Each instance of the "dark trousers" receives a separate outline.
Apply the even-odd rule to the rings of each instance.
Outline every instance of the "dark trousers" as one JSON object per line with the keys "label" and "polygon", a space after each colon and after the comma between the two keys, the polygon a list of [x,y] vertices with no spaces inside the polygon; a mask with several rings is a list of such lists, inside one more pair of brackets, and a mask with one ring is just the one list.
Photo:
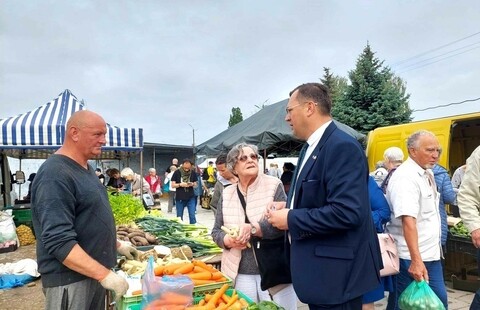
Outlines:
{"label": "dark trousers", "polygon": [[362,308],[362,296],[359,297],[351,300],[347,302],[342,304],[332,305],[308,305],[310,310],[361,310]]}

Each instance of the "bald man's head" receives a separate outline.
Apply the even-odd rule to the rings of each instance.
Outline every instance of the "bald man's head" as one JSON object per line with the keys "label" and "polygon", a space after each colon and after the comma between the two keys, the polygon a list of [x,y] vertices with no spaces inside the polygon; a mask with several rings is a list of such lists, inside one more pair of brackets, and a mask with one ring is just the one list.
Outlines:
{"label": "bald man's head", "polygon": [[70,118],[67,123],[67,129],[74,127],[78,128],[89,127],[96,122],[101,122],[105,123],[105,122],[101,116],[94,112],[86,110],[82,110],[74,113]]}
{"label": "bald man's head", "polygon": [[66,136],[62,147],[58,152],[72,158],[82,164],[86,163],[88,159],[91,159],[101,154],[101,148],[106,142],[105,136],[107,131],[104,119],[99,115],[91,111],[81,110],[73,114],[67,122]]}

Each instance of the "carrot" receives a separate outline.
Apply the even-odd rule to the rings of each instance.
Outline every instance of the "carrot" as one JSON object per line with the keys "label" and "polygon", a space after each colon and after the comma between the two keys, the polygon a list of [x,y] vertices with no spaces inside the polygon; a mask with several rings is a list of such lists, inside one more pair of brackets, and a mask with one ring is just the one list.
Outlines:
{"label": "carrot", "polygon": [[184,265],[189,264],[188,262],[183,262],[181,263],[172,264],[165,266],[163,273],[165,275],[172,275],[175,270],[180,267]]}
{"label": "carrot", "polygon": [[190,279],[195,280],[193,279],[204,280],[208,280],[212,279],[212,273],[210,272],[201,272],[199,273],[192,273],[186,274]]}
{"label": "carrot", "polygon": [[230,296],[229,296],[225,294],[224,293],[221,297],[222,300],[226,303],[228,303],[230,299]]}
{"label": "carrot", "polygon": [[227,278],[223,277],[215,280],[217,281],[215,282],[226,282],[227,280]]}
{"label": "carrot", "polygon": [[217,271],[218,272],[214,272],[213,271],[212,276],[211,278],[214,280],[217,280],[223,278],[224,278],[224,276],[221,272]]}
{"label": "carrot", "polygon": [[208,280],[196,279],[192,279],[192,282],[194,283],[194,287],[195,286],[210,284],[217,283],[217,281],[215,280]]}
{"label": "carrot", "polygon": [[193,273],[206,272],[211,272],[211,271],[201,267],[202,266],[198,266],[194,265]]}
{"label": "carrot", "polygon": [[142,295],[143,294],[142,290],[136,290],[131,292],[132,296]]}
{"label": "carrot", "polygon": [[243,298],[240,298],[239,300],[240,304],[241,302],[242,308],[247,308],[249,305],[247,301]]}
{"label": "carrot", "polygon": [[208,301],[207,305],[211,305],[215,306],[218,302],[223,294],[225,293],[228,288],[229,285],[227,284],[223,284],[221,288],[220,288],[213,294],[212,298]]}
{"label": "carrot", "polygon": [[198,260],[192,260],[192,263],[196,266],[202,267],[203,268],[209,271],[213,272],[217,271],[213,266],[202,261]]}
{"label": "carrot", "polygon": [[188,263],[184,265],[177,268],[173,273],[174,275],[181,274],[186,274],[192,272],[195,266],[194,267],[193,263]]}
{"label": "carrot", "polygon": [[201,301],[197,304],[200,306],[202,306],[206,304],[206,303],[205,299],[204,299],[200,300]]}
{"label": "carrot", "polygon": [[167,266],[158,266],[154,268],[154,270],[155,276],[162,276],[165,268]]}
{"label": "carrot", "polygon": [[207,294],[209,293],[205,294],[204,299],[207,303],[211,298],[212,296],[212,294]]}
{"label": "carrot", "polygon": [[238,295],[234,294],[236,295],[232,295],[232,297],[231,297],[229,302],[225,305],[221,307],[217,307],[217,310],[225,310],[227,309],[235,303],[238,299]]}
{"label": "carrot", "polygon": [[201,306],[197,305],[193,305],[195,306],[190,306],[185,308],[185,310],[214,310],[215,308],[215,306],[211,306],[205,305]]}

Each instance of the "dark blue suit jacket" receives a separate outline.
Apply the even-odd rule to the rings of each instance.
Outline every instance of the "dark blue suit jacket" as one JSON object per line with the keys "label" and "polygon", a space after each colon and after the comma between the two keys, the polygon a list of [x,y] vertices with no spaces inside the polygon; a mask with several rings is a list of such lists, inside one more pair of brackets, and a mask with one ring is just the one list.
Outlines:
{"label": "dark blue suit jacket", "polygon": [[[291,249],[290,254],[293,285],[300,300],[308,304],[318,305],[341,304],[358,297],[378,286],[380,280],[379,271],[382,267],[381,256],[370,208],[368,190],[368,170],[366,158],[360,144],[356,140],[339,129],[333,122],[327,128],[317,146],[306,161],[295,185],[295,198],[293,210],[288,213],[288,223],[291,240]],[[289,197],[287,207],[291,198]]]}

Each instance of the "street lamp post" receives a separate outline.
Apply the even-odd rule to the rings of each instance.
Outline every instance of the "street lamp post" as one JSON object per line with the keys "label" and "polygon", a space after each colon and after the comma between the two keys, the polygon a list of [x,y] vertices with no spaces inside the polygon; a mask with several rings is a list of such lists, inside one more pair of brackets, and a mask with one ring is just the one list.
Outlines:
{"label": "street lamp post", "polygon": [[190,124],[188,124],[192,129],[192,142],[193,156],[193,160],[195,160],[195,131],[194,127]]}

